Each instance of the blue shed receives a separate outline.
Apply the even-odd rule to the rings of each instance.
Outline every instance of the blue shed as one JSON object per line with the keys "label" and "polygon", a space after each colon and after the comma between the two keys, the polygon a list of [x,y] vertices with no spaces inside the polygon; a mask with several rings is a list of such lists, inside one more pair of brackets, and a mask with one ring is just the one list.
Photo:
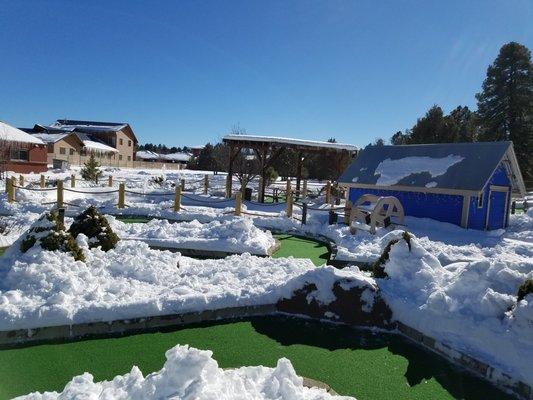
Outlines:
{"label": "blue shed", "polygon": [[525,195],[525,186],[515,155],[512,142],[476,142],[474,143],[457,143],[387,146],[369,146],[362,150],[339,179],[339,185],[349,188],[349,198],[353,203],[364,194],[372,194],[380,196],[396,196],[404,208],[405,215],[424,218],[429,218],[458,225],[467,228],[486,230],[505,228],[508,224],[512,191]]}

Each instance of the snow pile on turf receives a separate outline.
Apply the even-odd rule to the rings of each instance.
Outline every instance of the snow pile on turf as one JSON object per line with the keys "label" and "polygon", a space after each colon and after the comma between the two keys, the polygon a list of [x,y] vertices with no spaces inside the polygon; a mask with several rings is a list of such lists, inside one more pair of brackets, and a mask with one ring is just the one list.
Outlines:
{"label": "snow pile on turf", "polygon": [[393,312],[394,318],[460,351],[464,352],[530,384],[533,383],[533,302],[533,295],[529,295],[516,305],[518,287],[527,279],[533,279],[533,270],[529,267],[511,266],[502,262],[485,260],[472,262],[459,262],[443,266],[436,257],[426,250],[420,240],[412,238],[410,251],[407,243],[403,240],[392,246],[385,268],[389,278],[377,281],[386,302]]}
{"label": "snow pile on turf", "polygon": [[121,239],[130,239],[140,240],[154,246],[202,250],[222,251],[236,253],[242,253],[247,252],[259,255],[268,255],[270,250],[275,246],[275,241],[270,232],[261,230],[254,226],[253,221],[247,218],[226,216],[220,219],[203,224],[196,220],[180,223],[171,223],[166,220],[154,219],[147,223],[124,223],[111,216],[107,216],[112,228]]}
{"label": "snow pile on turf", "polygon": [[355,399],[352,397],[334,396],[319,388],[308,388],[303,385],[303,379],[297,375],[290,361],[284,358],[278,360],[276,368],[270,368],[262,366],[223,370],[212,357],[212,352],[197,349],[187,346],[175,346],[166,352],[166,361],[162,369],[144,377],[139,368],[134,366],[128,374],[116,376],[112,381],[94,382],[92,374],[87,373],[74,377],[65,387],[62,393],[52,392],[34,393],[16,398],[20,400],[85,399],[120,399],[143,400],[148,399],[233,400],[239,399],[270,400],[298,400]]}
{"label": "snow pile on turf", "polygon": [[218,260],[197,260],[181,256],[177,253],[150,249],[146,243],[135,241],[120,241],[115,249],[105,252],[98,249],[89,249],[86,236],[80,234],[77,239],[87,261],[76,261],[67,253],[45,251],[36,246],[23,255],[19,250],[20,239],[0,258],[0,331],[77,323],[103,321],[217,309],[229,307],[275,304],[280,298],[290,297],[293,291],[313,282],[321,291],[314,295],[320,300],[331,301],[331,290],[334,280],[352,275],[357,278],[360,274],[356,269],[340,271],[330,267],[317,269],[310,260],[289,258],[277,259],[257,257],[245,254]]}

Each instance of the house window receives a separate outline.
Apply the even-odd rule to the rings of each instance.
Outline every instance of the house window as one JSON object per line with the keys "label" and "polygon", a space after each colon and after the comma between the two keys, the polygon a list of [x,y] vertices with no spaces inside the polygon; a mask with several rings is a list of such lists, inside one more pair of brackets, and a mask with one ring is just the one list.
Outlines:
{"label": "house window", "polygon": [[483,193],[479,193],[481,194],[477,197],[477,208],[483,208]]}
{"label": "house window", "polygon": [[131,156],[128,156],[128,161],[131,161]]}
{"label": "house window", "polygon": [[122,155],[119,155],[119,159],[120,161],[124,158],[123,157]]}
{"label": "house window", "polygon": [[123,139],[121,139],[123,138],[119,139],[119,144],[122,145],[123,145]]}
{"label": "house window", "polygon": [[128,147],[131,147],[132,143],[131,140],[128,140]]}
{"label": "house window", "polygon": [[75,153],[75,150],[71,148],[69,150],[69,154],[72,155],[76,154]]}
{"label": "house window", "polygon": [[66,153],[66,148],[62,147],[60,147],[60,153],[61,155],[65,155]]}
{"label": "house window", "polygon": [[11,150],[10,159],[16,161],[28,161],[29,159],[28,154],[28,150]]}

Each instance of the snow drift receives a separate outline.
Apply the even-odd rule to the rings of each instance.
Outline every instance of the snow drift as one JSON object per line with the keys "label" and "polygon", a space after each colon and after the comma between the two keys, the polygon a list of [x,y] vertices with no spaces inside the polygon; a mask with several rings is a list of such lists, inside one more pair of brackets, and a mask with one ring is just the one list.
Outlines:
{"label": "snow drift", "polygon": [[166,361],[162,369],[144,377],[138,367],[134,366],[130,372],[124,375],[117,376],[111,381],[94,382],[91,374],[87,373],[73,378],[65,387],[62,393],[52,392],[34,393],[16,398],[20,400],[87,399],[123,399],[140,400],[151,399],[230,400],[236,399],[273,400],[298,400],[355,399],[351,397],[329,395],[324,389],[303,387],[303,378],[297,376],[291,362],[285,358],[279,359],[276,368],[259,367],[244,367],[223,371],[212,357],[212,352],[200,350],[186,346],[176,346],[166,352]]}

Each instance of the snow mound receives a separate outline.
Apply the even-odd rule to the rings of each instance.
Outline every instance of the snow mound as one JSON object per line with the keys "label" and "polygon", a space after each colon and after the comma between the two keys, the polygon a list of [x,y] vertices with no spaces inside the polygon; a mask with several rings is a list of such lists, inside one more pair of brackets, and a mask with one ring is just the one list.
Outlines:
{"label": "snow mound", "polygon": [[206,223],[202,223],[197,220],[179,223],[171,223],[167,220],[154,219],[146,223],[124,223],[111,216],[107,216],[113,230],[123,239],[130,239],[141,240],[149,244],[164,247],[172,247],[202,250],[223,251],[233,253],[242,253],[247,252],[260,255],[269,255],[269,250],[275,246],[275,240],[269,231],[263,231],[255,227],[251,219],[239,217],[226,217]]}
{"label": "snow mound", "polygon": [[128,374],[116,376],[112,381],[94,382],[92,374],[87,373],[74,377],[65,387],[62,393],[52,392],[34,393],[16,398],[20,400],[85,399],[129,399],[134,400],[157,399],[223,400],[244,399],[298,400],[355,399],[351,397],[329,395],[324,389],[304,387],[302,378],[298,376],[289,360],[284,358],[278,360],[276,368],[259,367],[242,367],[238,369],[226,370],[221,369],[212,357],[212,352],[178,345],[166,352],[166,361],[162,369],[144,377],[138,367],[134,366]]}
{"label": "snow mound", "polygon": [[389,278],[378,281],[382,294],[393,313],[394,318],[436,339],[502,370],[529,383],[533,383],[533,334],[533,307],[531,303],[533,296],[529,295],[517,305],[517,288],[526,280],[533,278],[533,271],[512,269],[505,263],[487,260],[468,262],[458,262],[443,267],[438,258],[428,252],[417,238],[412,238],[410,252],[407,243],[401,241],[392,246],[385,268]]}
{"label": "snow mound", "polygon": [[98,248],[89,248],[87,237],[80,234],[77,240],[84,253],[86,262],[76,261],[69,254],[33,248],[23,255],[15,244],[0,259],[0,330],[26,329],[47,326],[137,318],[151,316],[202,311],[233,307],[273,304],[282,298],[289,298],[294,291],[309,283],[315,283],[320,290],[314,295],[318,300],[326,303],[332,300],[331,288],[335,279],[342,279],[352,275],[358,279],[359,271],[340,271],[333,268],[316,268],[310,260],[289,258],[275,259],[251,256],[247,253],[216,260],[199,260],[183,257],[178,253],[150,249],[146,243],[135,241],[120,241],[115,249],[104,252]]}

